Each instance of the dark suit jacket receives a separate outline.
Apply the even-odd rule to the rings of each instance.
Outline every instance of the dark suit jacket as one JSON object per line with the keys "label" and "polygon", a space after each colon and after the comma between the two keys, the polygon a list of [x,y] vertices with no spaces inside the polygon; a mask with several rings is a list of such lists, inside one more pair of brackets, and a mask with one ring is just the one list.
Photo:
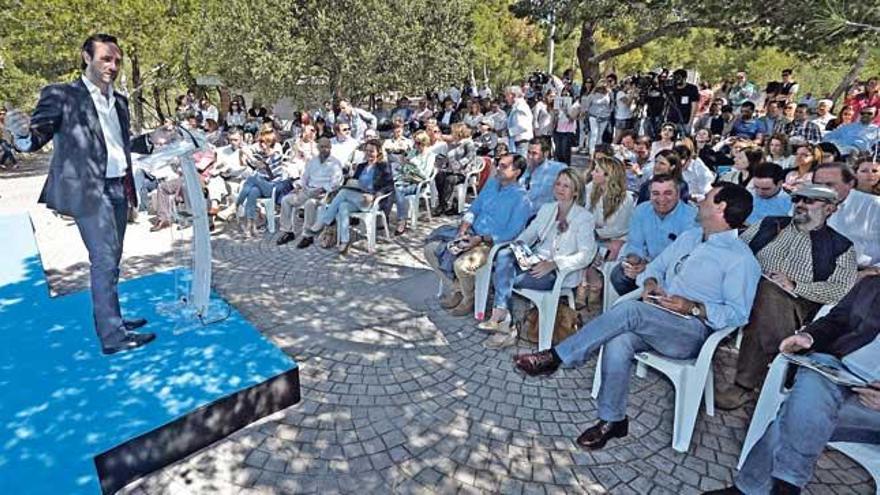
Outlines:
{"label": "dark suit jacket", "polygon": [[[380,195],[386,193],[394,191],[394,182],[392,169],[388,162],[378,162],[376,165],[377,168],[373,176],[373,189],[376,195]],[[394,198],[394,194],[380,201],[380,208],[389,214],[392,204]],[[353,179],[358,179],[368,164],[364,162],[358,164],[353,175]]]}
{"label": "dark suit jacket", "polygon": [[857,283],[843,299],[824,317],[810,324],[804,331],[810,334],[814,339],[812,350],[842,357],[860,348],[874,340],[880,331],[880,276],[868,276]]}
{"label": "dark suit jacket", "polygon": [[[88,90],[80,78],[71,83],[50,85],[42,90],[39,101],[31,117],[31,151],[36,151],[52,140],[54,144],[54,150],[47,179],[40,196],[39,201],[55,211],[76,217],[91,214],[96,210],[103,194],[107,159],[107,150],[97,112]],[[131,152],[146,153],[150,151],[145,135],[132,141],[130,137],[128,101],[124,96],[117,92],[115,103],[128,165],[124,179],[126,194],[131,204],[137,205],[131,167]]]}

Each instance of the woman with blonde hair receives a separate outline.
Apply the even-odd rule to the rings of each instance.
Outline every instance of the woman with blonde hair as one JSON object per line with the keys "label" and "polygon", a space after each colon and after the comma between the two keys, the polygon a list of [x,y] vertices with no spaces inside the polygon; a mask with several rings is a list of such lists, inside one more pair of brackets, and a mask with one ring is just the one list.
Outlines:
{"label": "woman with blonde hair", "polygon": [[[484,344],[488,348],[500,348],[512,345],[516,340],[516,330],[510,327],[510,315],[508,304],[514,287],[538,290],[551,290],[555,284],[558,271],[569,271],[586,267],[595,256],[596,248],[593,217],[584,206],[585,190],[579,172],[572,168],[564,168],[557,176],[554,186],[555,201],[544,204],[539,210],[535,218],[517,238],[515,242],[524,244],[542,259],[525,271],[519,266],[511,249],[507,248],[500,250],[494,262],[493,285],[495,290],[494,307],[490,319],[479,324],[478,328],[495,332]],[[574,272],[569,274],[563,282],[564,287],[574,287],[579,283],[580,273]]]}
{"label": "woman with blonde hair", "polygon": [[591,182],[585,187],[586,207],[593,215],[595,223],[595,233],[599,248],[592,267],[586,271],[585,282],[579,288],[579,299],[583,300],[586,295],[588,313],[596,313],[601,310],[602,276],[598,270],[606,260],[616,260],[619,252],[626,240],[631,216],[635,208],[635,200],[627,189],[625,166],[619,159],[607,157],[601,157],[594,160],[591,175]]}
{"label": "woman with blonde hair", "polygon": [[408,159],[398,169],[395,178],[396,200],[398,219],[395,235],[403,235],[407,231],[408,211],[409,204],[407,197],[417,193],[418,184],[430,178],[434,173],[436,155],[431,151],[429,134],[424,131],[419,130],[413,136],[414,150]]}

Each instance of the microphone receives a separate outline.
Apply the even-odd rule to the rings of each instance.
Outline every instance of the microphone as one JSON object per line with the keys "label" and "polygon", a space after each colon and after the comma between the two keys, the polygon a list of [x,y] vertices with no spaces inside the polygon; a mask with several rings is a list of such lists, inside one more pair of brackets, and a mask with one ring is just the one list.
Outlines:
{"label": "microphone", "polygon": [[671,241],[675,241],[677,239],[677,235],[674,233],[669,233],[668,235],[668,239]]}

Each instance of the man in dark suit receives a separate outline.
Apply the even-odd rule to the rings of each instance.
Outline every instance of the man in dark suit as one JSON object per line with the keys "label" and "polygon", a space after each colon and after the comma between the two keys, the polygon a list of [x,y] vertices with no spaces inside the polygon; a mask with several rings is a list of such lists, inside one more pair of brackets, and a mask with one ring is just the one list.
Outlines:
{"label": "man in dark suit", "polygon": [[[875,381],[863,387],[847,387],[835,384],[809,368],[798,368],[793,388],[774,421],[749,453],[732,486],[704,493],[714,495],[734,495],[760,493],[775,495],[798,494],[812,477],[816,463],[828,441],[835,441],[880,444],[880,381]],[[792,353],[810,351],[814,360],[833,367],[840,367],[842,359],[857,352],[860,356],[859,362],[869,366],[880,358],[880,275],[863,278],[825,317],[817,320],[781,342],[779,351]]]}
{"label": "man in dark suit", "polygon": [[7,127],[15,137],[15,145],[20,151],[31,152],[38,150],[51,140],[55,145],[48,176],[39,200],[58,213],[73,216],[89,253],[91,288],[95,326],[105,355],[140,347],[156,338],[153,333],[138,333],[133,331],[146,324],[146,319],[122,320],[117,288],[121,255],[129,205],[137,205],[131,166],[131,152],[148,153],[152,148],[147,135],[131,140],[129,132],[129,114],[127,98],[112,89],[124,56],[115,37],[104,34],[96,34],[89,37],[81,48],[83,76],[72,83],[49,85],[43,89],[36,107],[30,118],[14,109],[7,114]]}

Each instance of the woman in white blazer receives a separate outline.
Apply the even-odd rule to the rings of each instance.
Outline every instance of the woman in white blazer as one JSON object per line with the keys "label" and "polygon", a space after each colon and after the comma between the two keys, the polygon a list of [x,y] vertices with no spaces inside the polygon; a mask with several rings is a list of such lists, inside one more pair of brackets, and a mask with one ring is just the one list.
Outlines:
{"label": "woman in white blazer", "polygon": [[[510,313],[507,306],[514,287],[538,290],[551,290],[556,280],[557,273],[585,268],[595,256],[597,249],[595,238],[593,216],[584,206],[584,185],[577,171],[567,167],[558,174],[554,187],[555,201],[542,206],[536,216],[516,240],[522,242],[543,259],[526,272],[520,268],[510,247],[500,250],[495,260],[493,283],[495,291],[494,306],[490,319],[477,325],[480,329],[499,331],[485,345],[491,348],[499,348],[514,344],[516,335],[510,328]],[[579,271],[574,271],[567,276],[563,284],[568,287],[577,287],[582,275]]]}

